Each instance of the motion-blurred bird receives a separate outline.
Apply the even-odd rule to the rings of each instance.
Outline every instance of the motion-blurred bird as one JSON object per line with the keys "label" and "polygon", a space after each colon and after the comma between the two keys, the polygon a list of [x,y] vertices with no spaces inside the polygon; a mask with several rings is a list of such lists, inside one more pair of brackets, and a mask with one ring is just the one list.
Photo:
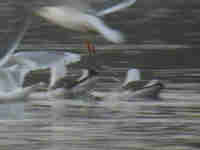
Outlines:
{"label": "motion-blurred bird", "polygon": [[[109,0],[32,0],[26,1],[28,0],[20,0],[24,3],[24,8],[30,10],[35,13],[35,14],[40,16],[53,23],[68,29],[81,32],[90,32],[97,33],[104,37],[107,40],[114,43],[119,43],[124,41],[124,38],[122,34],[118,31],[111,28],[106,25],[100,17],[102,17],[109,14],[126,8],[130,6],[136,2],[136,0],[122,0],[118,3],[113,5],[113,1]],[[85,43],[88,49],[89,53],[95,53],[95,49],[94,45],[91,44],[90,40],[86,40]]]}

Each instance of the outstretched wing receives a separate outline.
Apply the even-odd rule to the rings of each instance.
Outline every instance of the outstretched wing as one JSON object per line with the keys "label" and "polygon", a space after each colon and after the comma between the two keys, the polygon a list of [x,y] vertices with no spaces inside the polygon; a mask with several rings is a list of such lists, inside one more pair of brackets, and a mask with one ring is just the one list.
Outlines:
{"label": "outstretched wing", "polygon": [[131,6],[132,5],[137,1],[135,0],[125,0],[117,4],[106,8],[99,11],[99,13],[98,11],[96,15],[99,16],[104,16],[108,14],[113,13],[117,11],[119,11]]}
{"label": "outstretched wing", "polygon": [[15,34],[17,35],[13,35],[12,34],[13,38],[14,39],[8,40],[8,44],[7,46],[2,48],[1,51],[1,56],[0,65],[2,68],[5,64],[6,65],[10,58],[13,54],[14,52],[17,48],[24,36],[31,22],[31,20],[29,16],[26,17],[28,18],[24,18],[26,19],[22,21],[24,22],[20,24],[20,28]]}
{"label": "outstretched wing", "polygon": [[101,16],[103,16],[114,12],[119,11],[126,8],[130,6],[136,2],[136,0],[27,0],[20,0],[21,5],[24,5],[24,9],[25,8],[29,10],[35,9],[36,11],[39,7],[50,6],[64,6],[66,5],[67,7],[74,8],[81,11],[89,13],[94,13],[94,15]]}

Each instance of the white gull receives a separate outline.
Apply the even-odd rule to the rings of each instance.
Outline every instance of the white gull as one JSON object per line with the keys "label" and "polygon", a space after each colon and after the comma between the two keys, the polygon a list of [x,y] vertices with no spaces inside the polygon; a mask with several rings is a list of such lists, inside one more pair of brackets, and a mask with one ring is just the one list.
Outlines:
{"label": "white gull", "polygon": [[[100,17],[102,17],[111,13],[122,10],[130,6],[136,2],[136,0],[121,0],[121,2],[111,6],[107,8],[105,8],[107,3],[112,2],[108,0],[101,1],[97,0],[63,0],[57,1],[53,0],[49,0],[48,3],[40,3],[36,0],[37,1],[30,3],[34,5],[32,5],[32,10],[38,15],[53,23],[68,29],[81,32],[90,32],[97,33],[104,37],[107,40],[114,43],[120,43],[124,41],[124,37],[121,32],[118,31],[107,26],[104,22]],[[89,52],[95,52],[94,44],[93,46],[88,38],[86,41],[86,45],[88,49]],[[98,10],[93,6],[97,6],[102,9]],[[103,6],[103,8],[102,8],[99,6]],[[28,4],[24,6],[28,6]]]}

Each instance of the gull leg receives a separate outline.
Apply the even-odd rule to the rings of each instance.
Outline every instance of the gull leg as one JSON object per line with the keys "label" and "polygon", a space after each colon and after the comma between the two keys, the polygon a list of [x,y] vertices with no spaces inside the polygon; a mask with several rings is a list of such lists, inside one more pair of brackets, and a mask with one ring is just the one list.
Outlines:
{"label": "gull leg", "polygon": [[89,55],[95,54],[96,52],[95,46],[89,41],[87,39],[85,42],[86,46],[88,49]]}
{"label": "gull leg", "polygon": [[91,44],[91,49],[93,54],[96,54],[96,50],[94,44]]}

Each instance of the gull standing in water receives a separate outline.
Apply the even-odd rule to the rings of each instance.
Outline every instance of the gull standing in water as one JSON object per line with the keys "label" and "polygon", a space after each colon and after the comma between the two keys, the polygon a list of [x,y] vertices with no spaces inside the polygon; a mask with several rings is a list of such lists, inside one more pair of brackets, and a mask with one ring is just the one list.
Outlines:
{"label": "gull standing in water", "polygon": [[53,89],[49,91],[45,91],[31,93],[29,96],[30,99],[34,99],[34,100],[38,99],[59,98],[57,97],[62,98],[70,98],[85,95],[89,95],[89,91],[94,88],[94,87],[96,83],[99,78],[98,75],[99,73],[95,70],[91,68],[87,68],[89,69],[82,69],[82,74],[78,79],[72,80],[71,79],[67,80],[63,80],[62,82],[64,82],[64,86],[60,88]]}
{"label": "gull standing in water", "polygon": [[124,81],[119,88],[116,89],[111,91],[112,92],[102,92],[94,91],[90,93],[90,94],[96,98],[106,100],[129,100],[134,97],[157,97],[160,91],[164,86],[159,80],[152,80],[147,83],[142,82],[141,79],[140,71],[137,69],[129,69],[127,73],[126,77]]}
{"label": "gull standing in water", "polygon": [[[122,10],[130,6],[136,2],[136,0],[121,0],[121,2],[117,4],[111,6],[107,8],[101,8],[108,6],[106,5],[112,2],[109,0],[48,0],[44,1],[40,0],[28,0],[30,1],[25,0],[21,0],[22,4],[23,4],[25,9],[30,10],[36,14],[40,16],[53,23],[68,29],[81,32],[90,32],[97,33],[104,37],[107,40],[111,42],[118,43],[123,42],[124,38],[122,34],[118,31],[111,28],[106,25],[100,17],[102,17],[111,13]],[[87,41],[85,42],[89,52],[95,52],[95,48],[88,39]],[[97,9],[94,8],[99,8]]]}

